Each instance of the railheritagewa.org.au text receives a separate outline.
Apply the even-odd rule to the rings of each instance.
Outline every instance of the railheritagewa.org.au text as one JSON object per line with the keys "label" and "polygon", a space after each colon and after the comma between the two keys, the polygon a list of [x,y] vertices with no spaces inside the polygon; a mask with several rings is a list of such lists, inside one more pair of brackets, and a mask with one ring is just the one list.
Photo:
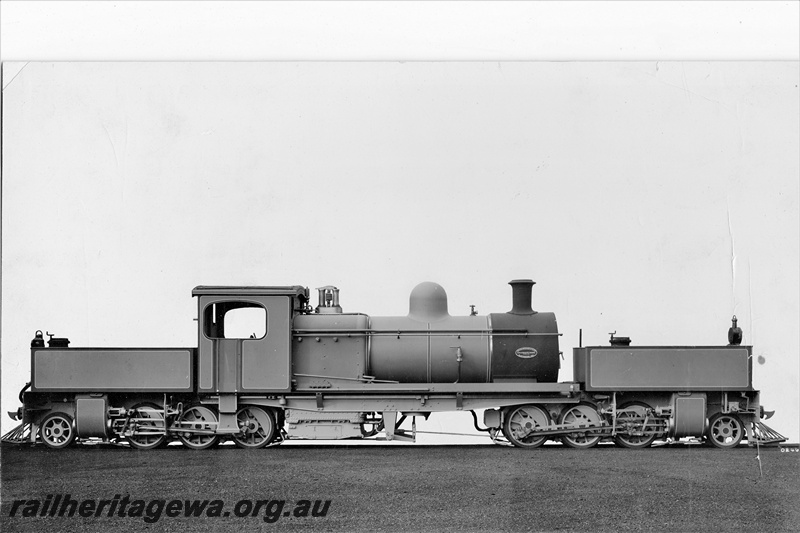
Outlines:
{"label": "railheritagewa.org.au text", "polygon": [[138,518],[147,523],[154,523],[164,518],[214,518],[221,517],[258,518],[268,523],[273,523],[283,518],[308,519],[321,519],[327,517],[331,507],[331,500],[309,499],[290,500],[267,499],[241,499],[231,504],[222,500],[180,499],[140,499],[127,495],[115,494],[111,499],[79,499],[69,494],[51,494],[42,499],[18,499],[11,501],[8,513],[8,517],[25,518],[45,517],[58,518]]}

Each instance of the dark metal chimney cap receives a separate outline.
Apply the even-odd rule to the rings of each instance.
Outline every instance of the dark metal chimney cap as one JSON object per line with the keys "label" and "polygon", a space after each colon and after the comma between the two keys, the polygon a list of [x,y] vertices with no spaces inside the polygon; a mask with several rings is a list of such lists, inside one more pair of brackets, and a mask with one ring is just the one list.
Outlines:
{"label": "dark metal chimney cap", "polygon": [[517,279],[509,282],[512,287],[512,309],[508,314],[523,315],[531,315],[537,313],[532,308],[532,286],[536,283],[529,279]]}

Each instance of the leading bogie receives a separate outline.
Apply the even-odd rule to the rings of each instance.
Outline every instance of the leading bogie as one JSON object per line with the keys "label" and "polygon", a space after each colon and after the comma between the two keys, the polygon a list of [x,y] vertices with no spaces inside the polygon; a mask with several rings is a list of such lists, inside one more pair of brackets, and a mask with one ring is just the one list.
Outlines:
{"label": "leading bogie", "polygon": [[70,445],[75,439],[76,435],[74,423],[71,416],[62,412],[53,412],[46,416],[42,421],[39,428],[39,435],[43,443],[49,447],[55,449],[61,449]]}
{"label": "leading bogie", "polygon": [[720,448],[733,448],[739,445],[743,438],[745,431],[744,426],[740,419],[737,415],[730,413],[725,414],[720,413],[715,415],[709,420],[707,434],[707,442],[713,446]]}

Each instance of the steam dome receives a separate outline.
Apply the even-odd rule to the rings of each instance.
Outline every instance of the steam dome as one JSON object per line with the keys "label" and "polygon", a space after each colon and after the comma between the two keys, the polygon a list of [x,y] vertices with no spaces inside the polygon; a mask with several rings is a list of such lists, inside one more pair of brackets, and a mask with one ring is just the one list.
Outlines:
{"label": "steam dome", "polygon": [[442,286],[433,282],[423,282],[416,286],[411,293],[409,303],[409,317],[415,320],[427,322],[431,322],[443,319],[449,317],[447,299],[446,293]]}

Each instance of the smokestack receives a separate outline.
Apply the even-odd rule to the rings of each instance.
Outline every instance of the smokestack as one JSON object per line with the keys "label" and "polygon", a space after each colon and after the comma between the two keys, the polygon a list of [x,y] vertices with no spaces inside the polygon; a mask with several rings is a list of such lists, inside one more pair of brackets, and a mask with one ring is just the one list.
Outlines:
{"label": "smokestack", "polygon": [[537,313],[531,308],[532,296],[532,286],[536,283],[529,279],[519,279],[510,281],[509,283],[512,287],[512,295],[513,309],[508,313],[518,315],[531,315]]}

